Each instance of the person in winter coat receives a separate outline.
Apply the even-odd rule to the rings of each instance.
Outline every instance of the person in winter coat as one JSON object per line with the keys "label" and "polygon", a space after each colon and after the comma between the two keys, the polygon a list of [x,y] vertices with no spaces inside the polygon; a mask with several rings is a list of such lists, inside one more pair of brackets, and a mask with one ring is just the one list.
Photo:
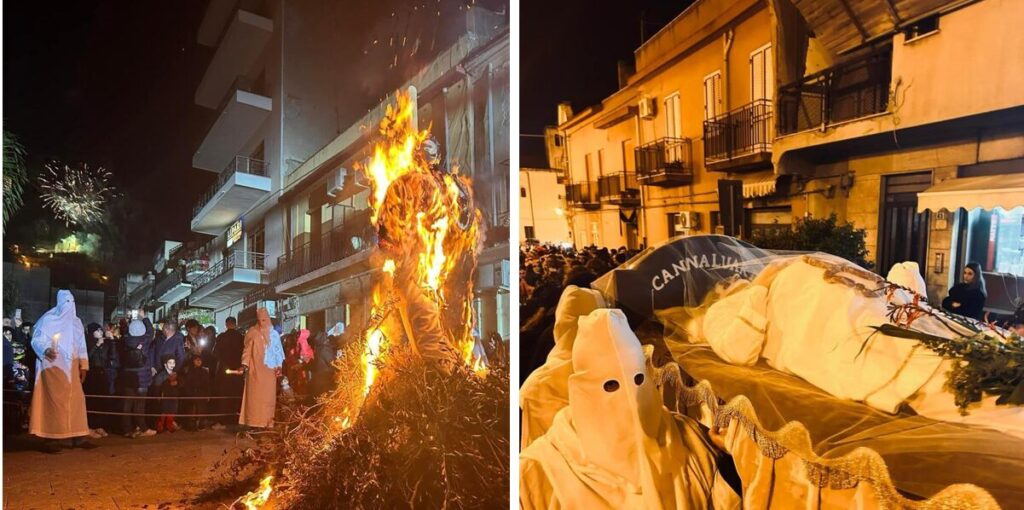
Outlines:
{"label": "person in winter coat", "polygon": [[166,355],[173,355],[177,366],[183,366],[186,360],[185,337],[178,331],[177,324],[173,321],[168,321],[163,325],[164,341],[159,344],[155,359],[160,360]]}
{"label": "person in winter coat", "polygon": [[[90,323],[86,328],[86,343],[90,368],[84,384],[84,390],[87,395],[108,395],[108,389],[106,369],[109,358],[110,344],[107,340],[102,325],[95,323]],[[89,413],[88,420],[92,437],[103,437],[107,435],[106,429],[109,416]],[[108,399],[96,398],[87,398],[87,409],[101,411],[105,409]]]}
{"label": "person in winter coat", "polygon": [[326,332],[318,331],[313,344],[314,357],[310,365],[311,378],[310,389],[311,397],[315,398],[327,392],[332,388],[337,370],[333,365],[337,352],[335,337],[328,336]]}
{"label": "person in winter coat", "polygon": [[980,265],[976,262],[969,262],[965,267],[962,274],[962,281],[954,285],[949,291],[948,296],[942,301],[942,306],[946,311],[982,321],[984,307],[987,296],[987,292]]}
{"label": "person in winter coat", "polygon": [[237,419],[230,413],[238,413],[240,409],[240,399],[243,393],[244,383],[241,367],[241,363],[244,346],[244,338],[237,328],[236,318],[228,317],[225,322],[226,330],[217,337],[213,350],[216,363],[214,378],[214,391],[217,396],[226,397],[239,397],[228,399],[229,398],[218,399],[217,413],[224,415],[217,418],[218,423],[214,425],[214,429],[221,430],[227,426],[237,424]]}
{"label": "person in winter coat", "polygon": [[[121,357],[121,390],[123,395],[131,397],[146,396],[153,379],[153,354],[154,330],[151,322],[143,313],[140,319],[133,320],[128,327],[128,333],[123,339]],[[148,427],[144,416],[147,400],[138,398],[124,399],[122,412],[127,414],[122,417],[123,432],[126,437],[152,436],[157,433]]]}
{"label": "person in winter coat", "polygon": [[[208,400],[192,399],[196,397],[210,397],[210,371],[204,364],[204,356],[191,356],[187,366],[181,370],[181,378],[180,395],[186,397],[192,397],[181,401],[182,414],[207,414]],[[203,430],[208,420],[205,418],[183,418],[183,426],[190,430]]]}
{"label": "person in winter coat", "polygon": [[169,432],[175,432],[179,427],[175,421],[179,392],[179,376],[176,370],[176,363],[173,355],[168,354],[161,357],[162,368],[158,371],[153,380],[151,394],[165,398],[160,401],[161,414],[156,423],[156,433]]}

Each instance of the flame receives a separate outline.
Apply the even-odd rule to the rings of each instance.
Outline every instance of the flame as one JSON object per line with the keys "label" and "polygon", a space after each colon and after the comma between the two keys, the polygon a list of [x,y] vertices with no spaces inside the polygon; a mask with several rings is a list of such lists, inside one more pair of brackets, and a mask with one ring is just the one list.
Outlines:
{"label": "flame", "polygon": [[271,482],[274,476],[268,476],[261,480],[259,488],[247,494],[237,501],[244,506],[246,510],[258,510],[264,506],[269,500],[272,490]]}
{"label": "flame", "polygon": [[367,344],[362,356],[362,362],[365,369],[365,380],[363,392],[364,397],[369,394],[377,375],[377,368],[375,362],[380,355],[384,340],[384,335],[381,329],[377,328],[370,332],[367,339]]}

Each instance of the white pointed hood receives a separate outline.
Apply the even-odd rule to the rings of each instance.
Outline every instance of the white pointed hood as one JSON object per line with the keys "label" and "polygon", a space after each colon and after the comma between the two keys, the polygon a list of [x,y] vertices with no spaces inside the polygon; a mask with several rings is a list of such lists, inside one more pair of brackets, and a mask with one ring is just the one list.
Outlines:
{"label": "white pointed hood", "polygon": [[661,403],[646,364],[641,344],[631,329],[622,311],[614,309],[600,309],[579,320],[579,327],[572,353],[573,375],[569,377],[569,408],[585,461],[623,478],[634,486],[640,485],[640,480],[648,476],[644,445],[658,437],[662,420]]}

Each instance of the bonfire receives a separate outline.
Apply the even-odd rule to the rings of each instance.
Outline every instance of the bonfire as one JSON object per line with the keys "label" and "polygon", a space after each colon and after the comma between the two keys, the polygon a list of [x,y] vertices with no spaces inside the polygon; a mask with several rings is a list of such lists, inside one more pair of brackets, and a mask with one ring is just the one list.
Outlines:
{"label": "bonfire", "polygon": [[280,427],[253,435],[258,444],[234,460],[230,474],[231,488],[261,480],[258,488],[235,500],[234,508],[360,508],[410,506],[470,508],[508,506],[509,470],[508,368],[501,341],[485,346],[473,337],[473,294],[481,215],[473,204],[471,180],[441,165],[440,148],[427,130],[416,127],[415,101],[401,94],[380,123],[380,137],[369,163],[361,169],[370,187],[371,222],[378,232],[378,246],[370,261],[380,272],[372,292],[369,319],[357,341],[345,348],[338,367],[337,387],[312,406],[285,410]]}

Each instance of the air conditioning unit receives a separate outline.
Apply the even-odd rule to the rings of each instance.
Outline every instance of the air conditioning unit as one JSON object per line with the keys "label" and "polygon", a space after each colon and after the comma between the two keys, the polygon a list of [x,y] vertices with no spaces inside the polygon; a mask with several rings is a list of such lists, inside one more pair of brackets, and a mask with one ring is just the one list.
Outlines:
{"label": "air conditioning unit", "polygon": [[701,226],[701,213],[690,211],[683,211],[676,216],[675,231],[678,233],[685,233],[694,230],[699,230]]}
{"label": "air conditioning unit", "polygon": [[655,102],[654,98],[648,97],[644,97],[640,99],[638,104],[639,116],[644,119],[650,119],[654,118],[656,113],[655,108]]}
{"label": "air conditioning unit", "polygon": [[346,168],[339,168],[332,176],[330,181],[328,182],[327,193],[328,197],[335,198],[340,194],[344,187],[346,178],[348,172]]}

